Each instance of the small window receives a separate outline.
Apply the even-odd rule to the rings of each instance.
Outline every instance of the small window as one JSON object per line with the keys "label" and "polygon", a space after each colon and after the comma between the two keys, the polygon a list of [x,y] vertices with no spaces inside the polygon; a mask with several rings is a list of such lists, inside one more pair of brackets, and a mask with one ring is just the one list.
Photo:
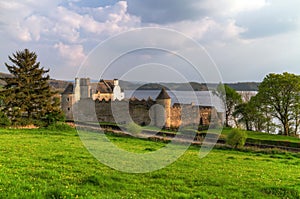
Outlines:
{"label": "small window", "polygon": [[70,98],[67,98],[66,101],[69,102],[70,100]]}
{"label": "small window", "polygon": [[70,110],[69,106],[67,110],[70,111],[71,109]]}

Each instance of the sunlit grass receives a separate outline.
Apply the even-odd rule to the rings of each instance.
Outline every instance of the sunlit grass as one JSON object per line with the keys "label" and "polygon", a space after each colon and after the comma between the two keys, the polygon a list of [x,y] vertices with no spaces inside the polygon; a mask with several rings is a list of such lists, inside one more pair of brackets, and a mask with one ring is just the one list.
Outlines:
{"label": "sunlit grass", "polygon": [[[192,147],[174,163],[164,169],[144,174],[135,174],[123,173],[112,169],[100,163],[86,150],[76,132],[55,132],[47,130],[0,130],[0,198],[300,198],[300,160],[299,155],[290,153],[282,154],[271,154],[255,153],[216,149],[203,159],[199,158],[199,147]],[[165,143],[108,135],[109,139],[122,149],[139,153],[146,153],[157,150],[165,145]]]}

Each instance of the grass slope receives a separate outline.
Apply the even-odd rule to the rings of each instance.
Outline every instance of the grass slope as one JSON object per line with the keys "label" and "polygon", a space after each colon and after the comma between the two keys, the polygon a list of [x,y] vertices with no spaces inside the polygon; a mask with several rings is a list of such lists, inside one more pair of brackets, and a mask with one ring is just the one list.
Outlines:
{"label": "grass slope", "polygon": [[[64,132],[60,133],[47,130],[4,130],[0,129],[0,198],[300,198],[300,161],[299,154],[272,154],[250,153],[226,150],[214,150],[203,159],[198,159],[199,148],[193,146],[177,161],[164,169],[150,173],[142,174],[131,174],[119,172],[101,164],[86,150],[76,132]],[[149,149],[158,149],[165,144],[137,139],[109,136],[110,139],[123,149],[143,153],[149,152]]]}
{"label": "grass slope", "polygon": [[[300,141],[300,139],[296,137],[289,136],[277,135],[265,133],[258,132],[252,131],[245,131],[247,134],[248,138],[256,139],[261,140],[266,140],[279,141],[283,141],[299,143]],[[223,135],[227,136],[231,131],[231,129],[229,128],[224,128],[222,132],[222,136]]]}

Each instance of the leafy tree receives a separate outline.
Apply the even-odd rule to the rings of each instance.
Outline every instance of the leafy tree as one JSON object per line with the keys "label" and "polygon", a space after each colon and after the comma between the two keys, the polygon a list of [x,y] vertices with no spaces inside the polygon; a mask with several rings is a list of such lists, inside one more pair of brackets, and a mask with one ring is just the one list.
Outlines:
{"label": "leafy tree", "polygon": [[283,131],[283,135],[290,135],[297,132],[292,130],[296,123],[297,119],[299,119],[299,106],[300,80],[300,76],[294,74],[286,73],[281,74],[270,74],[265,77],[263,81],[260,85],[258,95],[260,101],[264,106],[266,110],[272,117],[276,118],[280,121]]}
{"label": "leafy tree", "polygon": [[1,96],[3,96],[3,103],[4,107],[3,110],[13,123],[14,124],[20,123],[24,118],[28,121],[41,120],[45,120],[49,114],[52,115],[61,114],[59,104],[59,100],[54,98],[56,92],[52,91],[48,82],[50,77],[46,74],[50,71],[40,67],[40,62],[37,62],[37,55],[33,52],[31,52],[27,49],[22,51],[18,51],[11,56],[9,56],[9,60],[13,63],[11,65],[6,63],[5,64],[8,70],[12,75],[12,77],[5,77],[1,79],[7,83],[1,92]]}
{"label": "leafy tree", "polygon": [[277,127],[278,129],[278,125],[275,124],[274,121],[272,114],[269,111],[269,107],[262,101],[265,99],[261,99],[259,94],[258,96],[253,97],[253,101],[255,105],[257,113],[254,118],[254,122],[256,130],[258,131],[270,133],[274,133],[276,129]]}
{"label": "leafy tree", "polygon": [[241,123],[245,124],[246,128],[246,130],[251,131],[253,130],[252,123],[254,113],[254,109],[252,109],[251,104],[249,102],[245,102],[245,103],[238,104],[235,108],[235,111],[233,112],[233,116],[237,118],[238,118],[238,122]]}
{"label": "leafy tree", "polygon": [[297,134],[299,130],[300,126],[300,104],[299,102],[298,107],[295,107],[295,111],[293,112],[293,116],[295,120],[294,122],[295,130],[295,134]]}
{"label": "leafy tree", "polygon": [[228,86],[220,83],[217,87],[217,89],[212,93],[215,95],[219,97],[226,107],[225,120],[225,124],[228,128],[230,117],[232,116],[234,109],[236,105],[241,103],[242,101],[241,95],[235,91],[235,90]]}
{"label": "leafy tree", "polygon": [[238,122],[245,125],[246,129],[250,131],[254,130],[261,131],[266,131],[270,134],[271,128],[275,125],[272,123],[272,119],[268,113],[269,112],[266,112],[261,103],[259,100],[258,96],[252,96],[249,102],[242,103],[237,105],[233,114],[234,117],[238,118]]}

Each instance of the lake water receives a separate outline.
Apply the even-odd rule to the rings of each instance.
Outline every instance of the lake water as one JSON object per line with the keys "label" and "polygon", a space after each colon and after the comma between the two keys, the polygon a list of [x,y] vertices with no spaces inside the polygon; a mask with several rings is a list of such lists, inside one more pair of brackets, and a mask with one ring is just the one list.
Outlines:
{"label": "lake water", "polygon": [[[185,104],[189,104],[194,103],[195,105],[208,106],[212,106],[216,107],[218,111],[222,112],[224,110],[222,107],[220,99],[209,91],[193,91],[195,92],[189,91],[167,91],[172,100],[172,104],[177,103]],[[128,98],[135,97],[138,99],[148,99],[150,96],[154,101],[160,92],[160,90],[134,90],[136,91],[130,90],[125,90],[125,98]]]}

